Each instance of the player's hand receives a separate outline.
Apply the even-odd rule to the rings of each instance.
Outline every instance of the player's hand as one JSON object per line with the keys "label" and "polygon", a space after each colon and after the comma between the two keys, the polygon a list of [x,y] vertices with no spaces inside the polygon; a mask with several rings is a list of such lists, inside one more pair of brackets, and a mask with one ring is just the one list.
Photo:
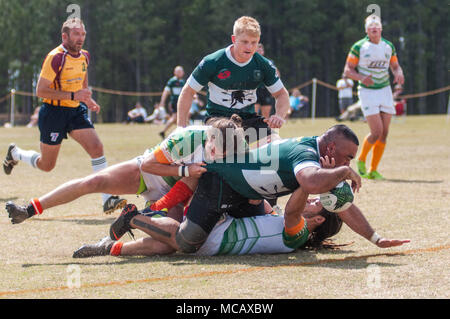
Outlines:
{"label": "player's hand", "polygon": [[372,77],[373,76],[369,75],[367,76],[361,81],[364,85],[369,86],[373,85],[374,83],[373,79],[372,81]]}
{"label": "player's hand", "polygon": [[391,247],[400,246],[407,243],[411,243],[409,239],[403,240],[389,239],[381,238],[377,243],[376,245],[381,248],[387,248]]}
{"label": "player's hand", "polygon": [[313,213],[319,213],[322,209],[323,207],[321,203],[320,204],[320,199],[319,197],[315,197],[317,198],[308,199],[305,207],[304,212]]}
{"label": "player's hand", "polygon": [[281,128],[281,127],[286,121],[280,116],[275,114],[271,116],[270,117],[269,119],[265,119],[264,122],[267,123],[270,128]]}
{"label": "player's hand", "polygon": [[320,163],[322,168],[334,168],[335,166],[335,159],[333,158],[330,159],[326,154],[325,157],[320,157]]}
{"label": "player's hand", "polygon": [[203,166],[206,166],[206,163],[202,162],[203,163],[195,163],[188,165],[189,177],[200,178],[203,173],[207,171],[207,169]]}
{"label": "player's hand", "polygon": [[350,167],[348,167],[349,171],[349,173],[346,178],[347,179],[351,180],[351,186],[354,193],[357,192],[359,192],[359,190],[361,186],[361,177]]}
{"label": "player's hand", "polygon": [[88,108],[92,111],[98,113],[99,113],[100,109],[100,106],[91,98],[89,98],[85,103]]}
{"label": "player's hand", "polygon": [[91,99],[92,95],[92,93],[90,89],[89,88],[85,88],[75,92],[74,97],[75,100],[83,102],[87,104],[87,102]]}
{"label": "player's hand", "polygon": [[403,72],[399,71],[397,72],[395,72],[394,77],[394,83],[396,83],[402,85],[404,84],[404,77]]}

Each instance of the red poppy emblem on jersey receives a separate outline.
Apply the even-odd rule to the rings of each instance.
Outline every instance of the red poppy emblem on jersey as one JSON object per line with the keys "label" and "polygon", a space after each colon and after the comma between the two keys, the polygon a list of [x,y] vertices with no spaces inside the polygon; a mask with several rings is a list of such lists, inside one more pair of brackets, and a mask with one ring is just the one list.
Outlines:
{"label": "red poppy emblem on jersey", "polygon": [[217,75],[218,78],[222,80],[226,79],[230,77],[231,73],[229,70],[225,70],[221,72]]}

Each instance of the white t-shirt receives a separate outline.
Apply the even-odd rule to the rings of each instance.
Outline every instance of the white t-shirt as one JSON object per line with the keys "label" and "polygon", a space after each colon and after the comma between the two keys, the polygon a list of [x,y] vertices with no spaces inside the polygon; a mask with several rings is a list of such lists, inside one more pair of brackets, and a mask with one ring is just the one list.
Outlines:
{"label": "white t-shirt", "polygon": [[[341,79],[337,81],[337,83],[336,87],[341,90],[338,91],[338,98],[350,98],[353,96],[352,93],[352,88],[354,84],[354,82],[350,79]],[[352,86],[350,87],[346,87],[347,84],[349,84]]]}

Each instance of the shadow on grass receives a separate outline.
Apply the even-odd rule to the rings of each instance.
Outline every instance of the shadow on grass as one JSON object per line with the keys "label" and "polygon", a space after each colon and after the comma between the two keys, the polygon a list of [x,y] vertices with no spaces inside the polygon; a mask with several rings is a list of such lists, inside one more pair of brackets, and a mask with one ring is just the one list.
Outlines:
{"label": "shadow on grass", "polygon": [[416,180],[398,179],[386,179],[382,181],[394,183],[409,183],[426,184],[436,184],[443,183],[443,180]]}
{"label": "shadow on grass", "polygon": [[18,199],[18,197],[10,197],[8,198],[0,198],[0,202],[5,202],[5,203],[9,201],[13,201]]}
{"label": "shadow on grass", "polygon": [[109,225],[117,218],[96,219],[89,219],[73,218],[69,218],[65,219],[60,217],[56,217],[54,218],[39,218],[33,219],[33,222],[46,222],[50,221],[53,222],[53,221],[64,222],[74,223],[82,225]]}
{"label": "shadow on grass", "polygon": [[[114,257],[110,256],[93,257],[89,258],[73,259],[69,262],[54,263],[22,264],[23,268],[47,266],[67,266],[71,265],[90,266],[109,266],[135,264],[156,263],[168,263],[172,266],[193,266],[218,265],[237,266],[241,265],[242,269],[236,269],[223,272],[235,272],[251,270],[253,268],[307,267],[323,267],[341,269],[365,269],[371,265],[376,265],[382,267],[397,267],[401,264],[386,262],[368,261],[369,258],[380,257],[389,257],[393,258],[406,255],[402,253],[383,253],[353,256],[348,254],[355,252],[351,250],[330,250],[326,251],[322,250],[318,251],[310,250],[300,250],[287,254],[260,254],[229,256],[200,256],[178,253],[167,255],[157,255],[149,257],[127,256]],[[328,258],[317,258],[319,253],[323,256],[324,251]]]}

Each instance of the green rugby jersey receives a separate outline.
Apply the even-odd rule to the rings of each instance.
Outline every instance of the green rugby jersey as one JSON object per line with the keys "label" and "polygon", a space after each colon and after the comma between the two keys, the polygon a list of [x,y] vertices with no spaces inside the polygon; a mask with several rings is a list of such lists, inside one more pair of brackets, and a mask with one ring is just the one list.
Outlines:
{"label": "green rugby jersey", "polygon": [[275,93],[284,87],[280,79],[277,75],[275,65],[269,60],[257,53],[248,61],[244,63],[238,62],[232,57],[230,47],[219,50],[207,56],[200,62],[187,81],[188,85],[197,92],[206,86],[208,92],[207,96],[208,100],[206,108],[208,115],[214,116],[229,117],[233,114],[236,113],[245,119],[255,115],[254,105],[257,101],[256,90],[261,84],[265,85],[271,93]]}
{"label": "green rugby jersey", "polygon": [[184,79],[178,79],[177,77],[173,76],[173,77],[169,79],[164,89],[165,90],[169,91],[170,93],[169,103],[172,105],[176,105],[180,94],[182,89],[186,82]]}
{"label": "green rugby jersey", "polygon": [[224,159],[223,164],[218,161],[212,163],[208,163],[207,168],[208,172],[216,172],[237,192],[250,199],[271,199],[289,194],[299,187],[295,174],[302,169],[309,166],[320,167],[320,155],[317,142],[317,136],[312,137],[303,137],[278,140],[256,149],[250,151],[244,157],[236,156]]}
{"label": "green rugby jersey", "polygon": [[392,60],[397,60],[395,48],[392,43],[383,38],[382,37],[378,44],[373,43],[370,41],[368,36],[355,43],[351,48],[349,54],[350,61],[356,62],[358,71],[360,74],[365,76],[372,75],[372,79],[375,83],[371,86],[366,86],[360,80],[358,86],[371,89],[380,89],[390,85],[389,76],[389,68]]}

